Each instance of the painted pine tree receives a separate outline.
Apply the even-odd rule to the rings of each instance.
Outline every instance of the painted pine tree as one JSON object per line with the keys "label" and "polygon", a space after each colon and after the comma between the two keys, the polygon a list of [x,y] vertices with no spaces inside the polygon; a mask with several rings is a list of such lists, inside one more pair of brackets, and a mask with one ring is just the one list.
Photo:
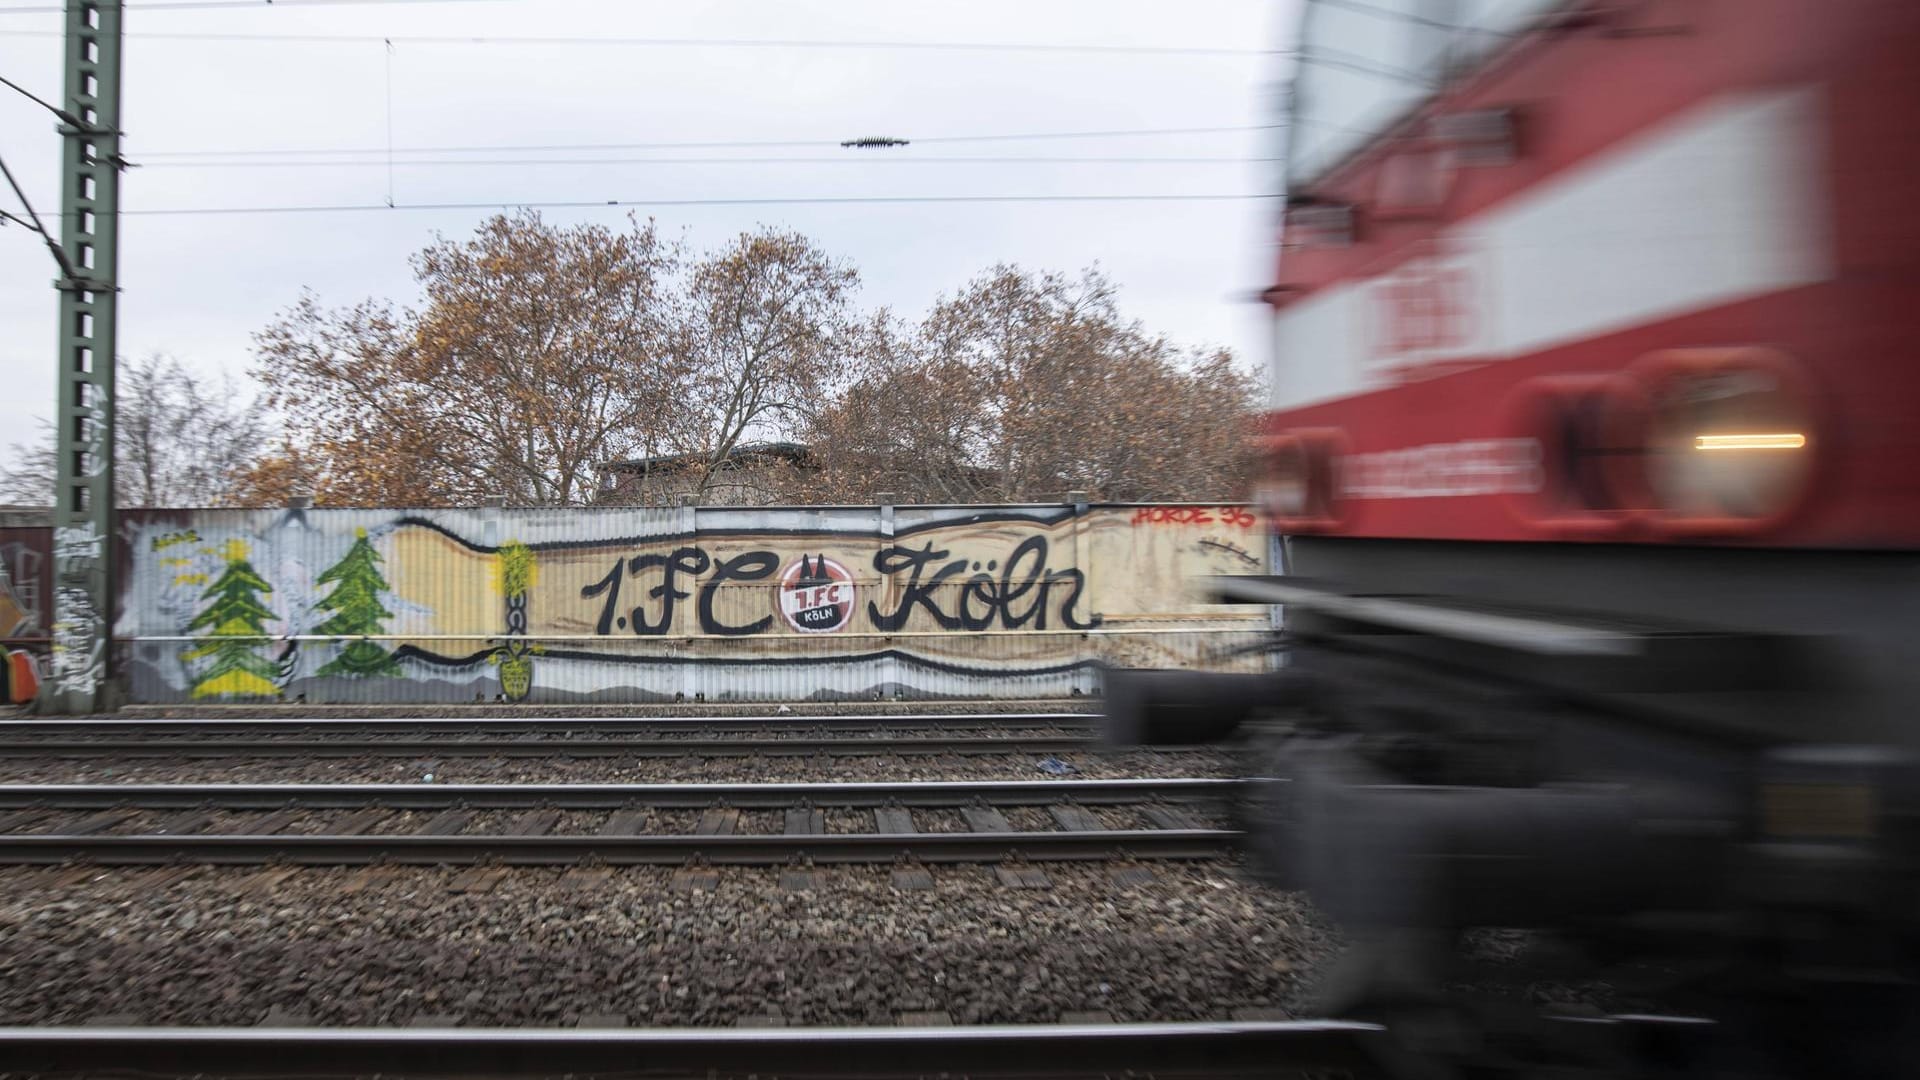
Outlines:
{"label": "painted pine tree", "polygon": [[[381,604],[380,594],[390,588],[379,568],[382,560],[362,527],[347,554],[317,579],[316,585],[334,585],[333,591],[316,603],[315,609],[334,613],[314,629],[315,634],[344,636],[381,634],[385,621],[394,615]],[[320,676],[337,674],[358,677],[400,675],[400,668],[390,653],[379,643],[365,639],[349,642],[341,653],[318,670]]]}
{"label": "painted pine tree", "polygon": [[193,698],[244,698],[280,696],[275,663],[265,653],[268,636],[264,625],[275,616],[260,598],[274,590],[248,562],[249,550],[244,540],[229,540],[224,551],[225,570],[201,597],[207,604],[189,624],[188,631],[204,630],[197,646],[182,655],[187,662],[211,661],[197,676],[190,693]]}

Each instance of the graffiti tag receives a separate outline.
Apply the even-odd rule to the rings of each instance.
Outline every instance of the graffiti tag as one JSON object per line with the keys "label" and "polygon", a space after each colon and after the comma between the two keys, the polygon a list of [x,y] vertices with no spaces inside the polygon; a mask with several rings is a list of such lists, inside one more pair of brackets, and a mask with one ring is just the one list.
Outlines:
{"label": "graffiti tag", "polygon": [[[950,550],[935,550],[931,543],[920,549],[883,549],[875,553],[874,568],[885,576],[905,569],[910,574],[896,609],[884,613],[870,600],[867,610],[875,628],[886,633],[904,628],[914,608],[924,610],[935,623],[945,630],[986,630],[998,623],[1003,629],[1018,629],[1031,623],[1035,630],[1046,630],[1051,593],[1057,588],[1064,592],[1059,607],[1061,620],[1069,629],[1090,629],[1101,623],[1098,614],[1083,620],[1074,613],[1086,585],[1080,569],[1048,570],[1049,545],[1045,536],[1034,535],[1019,543],[1001,568],[991,559],[984,567],[977,561],[970,562],[973,573],[964,577],[970,565],[967,558],[950,559]],[[928,568],[945,560],[938,570],[928,573]]]}
{"label": "graffiti tag", "polygon": [[[605,577],[581,590],[583,600],[606,595],[596,626],[596,634],[611,634],[617,629],[630,629],[638,636],[667,634],[677,603],[696,594],[676,587],[678,582],[712,572],[698,591],[695,610],[702,633],[720,636],[744,636],[762,633],[773,624],[772,614],[753,622],[738,625],[721,622],[714,609],[718,589],[728,583],[760,581],[773,575],[780,561],[773,551],[752,551],[730,558],[717,558],[699,547],[685,546],[665,555],[653,554],[617,559]],[[647,600],[657,601],[658,619],[648,619],[646,604],[632,607],[624,614],[618,613],[622,580],[656,568],[663,570],[662,582],[645,593]]]}
{"label": "graffiti tag", "polygon": [[[1089,629],[1100,624],[1098,615],[1080,616],[1075,612],[1085,588],[1084,576],[1078,568],[1048,569],[1049,545],[1045,536],[1031,536],[1016,546],[1004,563],[952,557],[951,551],[932,547],[880,549],[873,557],[873,569],[882,575],[908,574],[898,602],[892,611],[882,611],[876,601],[867,603],[868,616],[877,630],[890,633],[902,629],[917,608],[944,630],[1047,628],[1049,614],[1056,606],[1066,629]],[[693,600],[700,633],[718,636],[750,636],[766,632],[775,623],[772,613],[745,624],[726,622],[715,609],[721,587],[770,580],[781,564],[777,552],[759,549],[724,558],[696,546],[683,546],[665,554],[646,554],[616,559],[602,578],[580,590],[581,598],[602,600],[594,632],[605,635],[627,630],[641,636],[667,635],[680,602]],[[850,613],[853,586],[849,575],[830,596],[834,583],[816,583],[810,587],[821,591],[813,610],[836,612],[843,622]],[[637,604],[622,608],[623,582],[653,570],[660,573],[659,583],[646,590]]]}
{"label": "graffiti tag", "polygon": [[92,695],[104,678],[105,640],[90,590],[82,584],[98,565],[103,546],[90,521],[76,526],[63,526],[54,528],[53,555],[61,583],[55,588],[55,618],[51,644],[50,683],[54,693]]}
{"label": "graffiti tag", "polygon": [[1151,524],[1188,525],[1220,524],[1240,528],[1253,528],[1257,522],[1255,515],[1245,507],[1231,506],[1214,508],[1204,507],[1151,506],[1137,508],[1131,520],[1133,525]]}
{"label": "graffiti tag", "polygon": [[181,544],[199,542],[201,538],[196,530],[189,529],[184,531],[174,532],[153,538],[150,545],[152,551],[160,551]]}

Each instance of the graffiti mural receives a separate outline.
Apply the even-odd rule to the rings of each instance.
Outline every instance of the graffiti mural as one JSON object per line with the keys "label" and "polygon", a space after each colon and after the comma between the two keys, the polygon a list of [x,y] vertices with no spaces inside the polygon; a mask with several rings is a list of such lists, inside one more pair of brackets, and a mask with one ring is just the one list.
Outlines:
{"label": "graffiti mural", "polygon": [[41,589],[40,576],[41,553],[22,542],[0,543],[0,639],[26,638],[44,633],[44,622],[40,603]]}
{"label": "graffiti mural", "polygon": [[1184,667],[1261,665],[1245,648],[1264,628],[1264,612],[1205,604],[1193,580],[1203,575],[1264,571],[1265,529],[1242,507],[1035,507],[376,511],[336,510],[129,512],[122,529],[128,565],[115,639],[133,700],[516,701],[780,700],[927,696],[1040,697],[1089,692],[1097,662]]}

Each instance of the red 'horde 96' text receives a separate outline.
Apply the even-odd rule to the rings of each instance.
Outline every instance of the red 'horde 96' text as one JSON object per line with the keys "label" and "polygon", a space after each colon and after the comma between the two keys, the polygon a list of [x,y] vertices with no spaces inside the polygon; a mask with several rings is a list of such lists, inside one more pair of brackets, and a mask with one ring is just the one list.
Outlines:
{"label": "red 'horde 96' text", "polygon": [[1217,524],[1242,528],[1253,528],[1257,520],[1249,508],[1234,506],[1213,508],[1207,507],[1152,506],[1138,508],[1132,518],[1132,524],[1203,525]]}

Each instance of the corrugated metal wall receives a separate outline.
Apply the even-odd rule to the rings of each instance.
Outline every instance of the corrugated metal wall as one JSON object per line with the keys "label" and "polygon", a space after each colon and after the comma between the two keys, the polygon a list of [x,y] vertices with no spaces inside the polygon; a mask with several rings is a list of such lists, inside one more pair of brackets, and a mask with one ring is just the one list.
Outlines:
{"label": "corrugated metal wall", "polygon": [[298,700],[313,702],[788,700],[917,697],[1041,698],[1092,692],[1096,661],[1163,667],[1256,668],[1262,661],[1245,653],[1266,627],[1264,612],[1204,604],[1191,583],[1198,575],[1267,572],[1266,530],[1244,507],[1034,506],[913,507],[134,511],[122,517],[116,659],[135,702]]}

